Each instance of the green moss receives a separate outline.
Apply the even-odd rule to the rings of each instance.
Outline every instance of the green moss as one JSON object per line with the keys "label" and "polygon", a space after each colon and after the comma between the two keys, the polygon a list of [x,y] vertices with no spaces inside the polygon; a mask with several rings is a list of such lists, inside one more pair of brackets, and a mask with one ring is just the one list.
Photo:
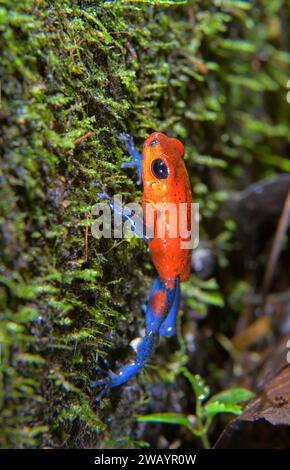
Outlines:
{"label": "green moss", "polygon": [[[141,195],[120,165],[124,152],[117,135],[123,130],[134,135],[138,145],[153,130],[158,129],[184,139],[187,150],[187,162],[193,186],[198,188],[205,215],[204,226],[210,221],[221,199],[214,189],[204,186],[206,172],[215,168],[222,173],[226,185],[233,186],[238,170],[243,177],[254,162],[260,177],[286,167],[285,148],[288,140],[287,121],[290,112],[286,102],[286,89],[289,55],[283,50],[277,53],[279,43],[280,7],[289,15],[289,4],[278,0],[275,12],[261,0],[252,7],[246,2],[227,1],[181,2],[112,2],[25,0],[18,2],[7,0],[1,2],[1,125],[3,132],[4,155],[1,165],[2,195],[1,199],[2,263],[0,284],[1,302],[1,446],[6,447],[38,447],[43,445],[80,447],[115,441],[127,435],[127,443],[135,440],[131,416],[140,403],[133,397],[125,403],[126,412],[113,410],[107,399],[99,408],[94,405],[94,393],[88,388],[96,353],[108,354],[113,345],[126,345],[142,324],[141,306],[153,271],[143,245],[132,241],[114,245],[113,241],[89,239],[89,258],[85,261],[85,224],[91,223],[90,209],[96,198],[93,182],[101,182],[112,193],[122,192],[129,200]],[[108,417],[121,426],[105,426]],[[215,294],[214,301],[221,303],[220,296]],[[208,300],[200,293],[202,303]]]}

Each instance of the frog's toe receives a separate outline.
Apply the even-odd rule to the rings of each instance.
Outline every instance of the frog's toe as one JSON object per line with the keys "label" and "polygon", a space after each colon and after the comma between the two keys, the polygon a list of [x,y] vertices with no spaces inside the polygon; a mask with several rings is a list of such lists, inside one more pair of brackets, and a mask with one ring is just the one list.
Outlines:
{"label": "frog's toe", "polygon": [[110,388],[110,384],[108,382],[103,388],[100,393],[96,396],[94,402],[97,404],[99,404],[104,397],[107,393]]}
{"label": "frog's toe", "polygon": [[100,379],[102,380],[92,381],[90,384],[90,388],[94,389],[95,388],[106,385],[108,381],[108,379]]}
{"label": "frog's toe", "polygon": [[125,133],[120,133],[119,136],[120,139],[124,144],[129,145],[133,147],[134,145],[134,141],[133,137]]}
{"label": "frog's toe", "polygon": [[100,192],[96,194],[97,197],[101,199],[108,199],[108,195],[103,191],[104,192]]}
{"label": "frog's toe", "polygon": [[[107,373],[109,369],[109,364],[107,359],[103,357],[98,357],[96,360],[96,365],[94,369],[95,372]],[[101,365],[99,364],[100,362],[101,364]]]}
{"label": "frog's toe", "polygon": [[111,382],[110,377],[107,377],[107,378],[91,382],[90,384],[90,388],[94,389],[95,388],[101,387],[101,389],[99,393],[96,397],[94,401],[96,404],[100,403],[100,402],[106,394],[110,388],[110,384]]}

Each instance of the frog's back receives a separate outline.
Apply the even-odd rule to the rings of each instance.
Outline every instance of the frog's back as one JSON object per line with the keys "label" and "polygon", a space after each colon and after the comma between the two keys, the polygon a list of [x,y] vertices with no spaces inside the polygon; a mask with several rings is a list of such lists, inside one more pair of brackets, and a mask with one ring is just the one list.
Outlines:
{"label": "frog's back", "polygon": [[[162,280],[171,280],[179,277],[181,281],[188,279],[190,272],[191,249],[184,247],[184,242],[189,240],[185,232],[191,229],[191,195],[189,179],[183,158],[184,152],[182,143],[176,139],[172,139],[160,133],[152,133],[144,143],[142,158],[142,175],[144,188],[143,197],[143,207],[146,215],[146,205],[148,204],[156,210],[156,215],[154,221],[154,236],[149,245],[150,252],[152,260]],[[172,204],[175,208],[171,212]],[[149,223],[145,218],[145,225]],[[162,237],[160,234],[160,225]]]}

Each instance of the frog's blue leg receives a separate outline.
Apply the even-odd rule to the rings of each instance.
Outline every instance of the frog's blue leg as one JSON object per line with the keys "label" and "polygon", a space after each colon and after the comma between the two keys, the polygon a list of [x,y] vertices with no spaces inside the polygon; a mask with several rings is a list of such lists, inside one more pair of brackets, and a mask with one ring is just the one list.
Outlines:
{"label": "frog's blue leg", "polygon": [[136,349],[136,357],[135,361],[121,368],[117,373],[109,372],[109,376],[105,379],[97,381],[91,384],[92,387],[104,386],[104,387],[97,400],[99,401],[104,395],[107,390],[118,386],[126,382],[138,373],[138,372],[146,363],[152,355],[159,339],[160,328],[168,314],[170,312],[175,301],[175,298],[179,288],[179,281],[176,280],[171,283],[164,282],[157,278],[154,282],[150,295],[146,313],[146,332],[144,337],[140,339],[139,343]]}
{"label": "frog's blue leg", "polygon": [[180,300],[180,286],[178,283],[176,290],[175,298],[172,306],[166,318],[162,324],[160,330],[160,336],[174,336],[175,334],[175,328],[176,318],[178,313]]}
{"label": "frog's blue leg", "polygon": [[[175,333],[175,323],[178,312],[180,300],[180,286],[177,282],[175,297],[172,305],[165,319],[162,323],[160,329],[160,333],[159,331],[160,336],[173,336]],[[149,295],[147,301],[153,296],[155,291],[159,289],[159,281],[157,277],[154,282]],[[151,314],[149,310],[146,314],[146,322],[150,322],[151,320],[150,316]]]}
{"label": "frog's blue leg", "polygon": [[101,192],[97,193],[97,195],[99,198],[107,200],[109,204],[112,211],[117,215],[122,217],[122,219],[128,226],[132,231],[147,243],[149,243],[150,239],[146,234],[146,231],[144,225],[144,221],[139,218],[131,211],[125,208],[120,205],[113,199],[100,187]]}
{"label": "frog's blue leg", "polygon": [[120,134],[120,138],[124,143],[129,154],[132,160],[128,162],[124,162],[121,164],[121,168],[132,167],[136,167],[138,172],[138,179],[137,183],[141,185],[142,177],[142,173],[141,164],[142,158],[141,154],[137,151],[135,147],[133,138],[125,134]]}

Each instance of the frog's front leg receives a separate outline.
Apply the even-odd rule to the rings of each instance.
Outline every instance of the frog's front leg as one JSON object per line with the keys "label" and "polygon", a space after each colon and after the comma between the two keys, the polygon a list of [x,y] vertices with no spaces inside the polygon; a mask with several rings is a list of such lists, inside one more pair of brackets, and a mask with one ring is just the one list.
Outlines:
{"label": "frog's front leg", "polygon": [[90,385],[93,387],[98,387],[102,385],[103,389],[97,400],[98,401],[102,398],[108,389],[116,387],[126,382],[138,373],[139,371],[151,357],[158,342],[160,334],[160,329],[163,323],[167,319],[167,315],[171,312],[175,302],[179,302],[179,283],[178,279],[171,281],[161,281],[158,277],[154,282],[150,293],[146,313],[146,332],[144,337],[140,338],[136,348],[136,359],[131,363],[122,367],[116,374],[110,371],[107,378],[95,382]]}
{"label": "frog's front leg", "polygon": [[124,162],[121,164],[121,168],[132,167],[136,167],[138,172],[138,177],[137,184],[141,184],[142,178],[142,164],[141,166],[142,157],[140,153],[136,150],[134,143],[133,137],[129,136],[125,134],[120,134],[120,138],[124,143],[126,148],[129,153],[131,160],[128,162]]}
{"label": "frog's front leg", "polygon": [[138,236],[143,239],[146,243],[150,243],[150,237],[146,233],[146,228],[144,225],[144,220],[139,218],[134,212],[123,207],[106,193],[100,186],[100,192],[96,195],[101,199],[107,200],[110,207],[114,215],[121,216],[123,221],[130,229],[132,231]]}

